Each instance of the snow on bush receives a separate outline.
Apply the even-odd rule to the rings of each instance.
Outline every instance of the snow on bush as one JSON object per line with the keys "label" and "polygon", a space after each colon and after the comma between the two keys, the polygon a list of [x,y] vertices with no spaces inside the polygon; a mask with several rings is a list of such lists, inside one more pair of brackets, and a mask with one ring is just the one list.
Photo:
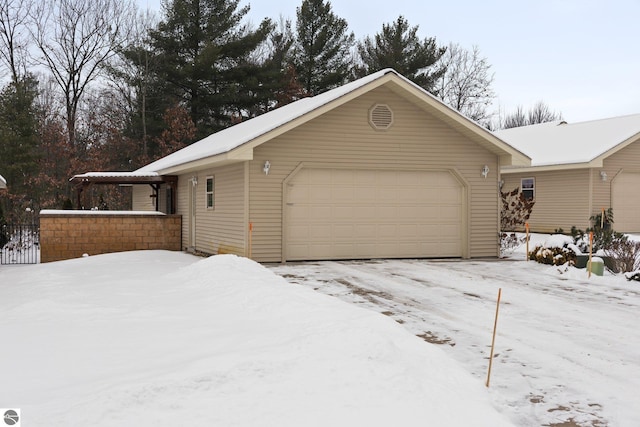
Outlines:
{"label": "snow on bush", "polygon": [[571,237],[560,234],[555,234],[548,237],[541,245],[537,245],[528,255],[529,259],[543,264],[556,265],[563,265],[569,263],[569,265],[575,265],[576,257],[576,251],[577,247],[573,244],[573,240]]}

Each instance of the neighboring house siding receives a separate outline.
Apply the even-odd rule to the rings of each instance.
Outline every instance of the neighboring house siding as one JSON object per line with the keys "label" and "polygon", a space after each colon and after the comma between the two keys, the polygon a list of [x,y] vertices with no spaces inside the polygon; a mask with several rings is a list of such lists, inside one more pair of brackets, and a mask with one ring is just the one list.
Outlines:
{"label": "neighboring house siding", "polygon": [[[254,160],[249,163],[250,189],[250,221],[254,223],[252,255],[254,259],[264,262],[276,262],[282,260],[283,198],[283,182],[300,164],[322,166],[332,165],[353,168],[372,169],[381,168],[442,170],[453,169],[466,182],[468,199],[464,202],[468,208],[466,222],[470,221],[467,255],[471,257],[498,256],[496,232],[498,219],[497,173],[498,157],[468,139],[443,122],[386,88],[378,88],[299,127],[254,149]],[[368,123],[369,108],[379,103],[387,104],[394,113],[394,125],[387,131],[375,131]],[[271,163],[270,175],[265,175],[262,169],[266,159]],[[491,170],[487,179],[481,177],[481,169],[486,164]]]}
{"label": "neighboring house siding", "polygon": [[501,174],[504,181],[502,191],[509,192],[520,186],[522,178],[535,178],[535,204],[529,222],[531,232],[549,233],[561,228],[566,232],[570,231],[571,227],[575,226],[583,230],[589,226],[589,217],[591,216],[590,197],[589,193],[590,189],[591,171],[587,169],[577,169],[579,170],[551,171],[528,173],[517,173]]}
{"label": "neighboring house siding", "polygon": [[[239,255],[245,255],[245,241],[247,221],[244,213],[245,203],[245,167],[243,162],[233,165],[201,170],[195,173],[180,176],[178,187],[178,213],[183,216],[183,247],[189,247],[189,239],[191,215],[189,206],[192,176],[197,175],[196,200],[196,242],[195,249],[204,253],[213,254],[229,253]],[[207,177],[214,177],[214,207],[209,209],[206,205],[206,185]]]}
{"label": "neighboring house siding", "polygon": [[[593,214],[598,214],[602,208],[614,207],[616,202],[612,200],[612,186],[615,185],[616,179],[621,172],[640,174],[640,141],[636,141],[608,157],[604,160],[602,169],[595,169],[593,175],[594,198],[593,205]],[[630,193],[629,197],[637,197],[637,190],[640,186],[640,181],[637,186],[633,189],[636,193]],[[607,175],[607,181],[603,182],[601,178],[600,171],[604,171]],[[616,209],[613,210],[614,220],[613,228],[616,229]],[[619,231],[636,232],[640,230],[621,230]]]}

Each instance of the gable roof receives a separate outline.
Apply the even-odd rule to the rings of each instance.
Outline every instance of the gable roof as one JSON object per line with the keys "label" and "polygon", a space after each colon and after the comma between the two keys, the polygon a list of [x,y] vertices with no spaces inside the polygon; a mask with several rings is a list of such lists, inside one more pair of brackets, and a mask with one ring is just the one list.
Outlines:
{"label": "gable roof", "polygon": [[384,84],[398,94],[410,99],[415,104],[444,120],[472,139],[500,156],[502,165],[511,164],[527,165],[531,162],[528,157],[502,140],[492,133],[446,105],[441,101],[392,69],[385,69],[316,96],[304,98],[213,134],[178,151],[145,166],[136,171],[140,173],[156,172],[163,174],[191,171],[207,165],[220,165],[240,161],[253,160],[253,148],[271,139]]}
{"label": "gable roof", "polygon": [[[532,160],[531,165],[537,167],[573,168],[582,167],[602,167],[605,158],[625,147],[631,143],[640,139],[640,114],[630,115],[570,124],[564,121],[558,121],[503,130],[495,132],[498,136],[529,156]],[[503,171],[512,171],[516,168]]]}

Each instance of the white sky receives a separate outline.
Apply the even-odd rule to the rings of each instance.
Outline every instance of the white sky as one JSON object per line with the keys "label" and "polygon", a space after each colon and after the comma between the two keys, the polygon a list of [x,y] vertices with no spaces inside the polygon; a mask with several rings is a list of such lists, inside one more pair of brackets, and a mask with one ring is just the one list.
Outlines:
{"label": "white sky", "polygon": [[[467,48],[477,45],[492,67],[495,77],[493,88],[498,97],[493,107],[510,113],[518,104],[528,108],[541,99],[570,122],[596,119],[640,112],[640,49],[637,20],[640,15],[640,0],[539,0],[535,2],[503,1],[505,0],[429,2],[422,0],[396,0],[392,2],[380,0],[331,0],[333,11],[346,20],[359,41],[380,31],[383,23],[393,22],[399,15],[404,15],[412,26],[419,25],[419,37],[435,37],[440,45],[456,42]],[[251,4],[250,19],[257,25],[265,16],[276,20],[281,15],[295,19],[295,11],[303,0],[242,0],[241,5]],[[141,6],[159,10],[160,0],[137,0]]]}

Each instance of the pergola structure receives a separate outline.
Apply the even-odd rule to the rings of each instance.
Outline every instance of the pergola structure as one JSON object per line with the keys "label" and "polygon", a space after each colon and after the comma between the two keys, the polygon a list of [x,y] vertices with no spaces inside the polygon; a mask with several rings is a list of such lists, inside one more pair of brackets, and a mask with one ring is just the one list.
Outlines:
{"label": "pergola structure", "polygon": [[155,210],[159,211],[159,201],[158,195],[159,189],[162,184],[167,184],[171,191],[170,206],[168,206],[169,214],[176,213],[176,200],[175,193],[178,181],[178,177],[174,175],[160,175],[153,172],[147,173],[125,172],[88,172],[86,173],[73,176],[69,181],[76,186],[78,208],[81,208],[82,193],[94,185],[142,185],[146,184],[151,186],[154,192],[151,197],[155,197]]}

